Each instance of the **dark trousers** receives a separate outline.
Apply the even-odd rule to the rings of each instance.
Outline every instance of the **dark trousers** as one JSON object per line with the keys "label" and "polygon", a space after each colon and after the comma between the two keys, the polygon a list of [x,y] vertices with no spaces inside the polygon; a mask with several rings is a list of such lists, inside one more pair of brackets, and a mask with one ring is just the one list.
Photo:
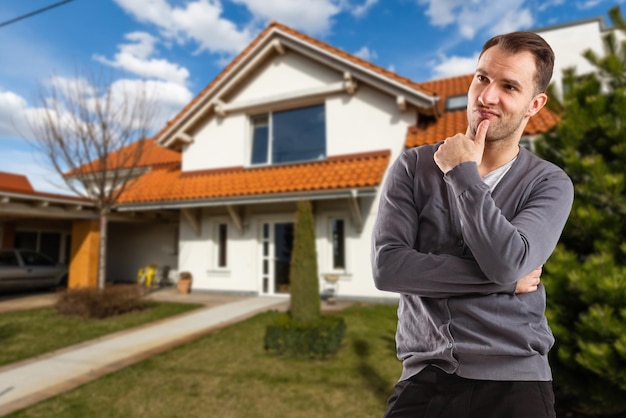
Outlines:
{"label": "dark trousers", "polygon": [[385,418],[555,418],[554,395],[551,382],[525,381],[489,381],[466,379],[446,373],[434,366],[430,366],[417,375],[407,380],[398,382],[393,395],[389,398]]}

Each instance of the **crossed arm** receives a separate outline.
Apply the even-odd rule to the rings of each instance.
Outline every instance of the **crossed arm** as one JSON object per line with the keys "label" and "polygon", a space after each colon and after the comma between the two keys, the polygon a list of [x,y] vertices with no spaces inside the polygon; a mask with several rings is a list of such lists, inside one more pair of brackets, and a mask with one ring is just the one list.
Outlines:
{"label": "crossed arm", "polygon": [[[464,227],[463,236],[473,255],[468,257],[420,252],[415,249],[415,241],[418,234],[418,212],[414,202],[414,181],[416,161],[412,160],[405,154],[391,168],[381,198],[378,217],[374,230],[372,244],[372,262],[375,284],[379,289],[393,292],[415,294],[427,297],[449,297],[473,294],[508,293],[522,293],[536,291],[541,273],[541,267],[552,251],[569,212],[568,208],[561,209],[558,219],[537,215],[554,209],[549,206],[559,204],[553,200],[555,191],[548,187],[539,191],[527,210],[523,210],[509,222],[500,212],[487,190],[478,185],[476,169],[463,164],[448,174],[450,185],[456,197]],[[564,186],[562,199],[573,197],[573,191]],[[552,238],[546,240],[544,236],[548,230]]]}

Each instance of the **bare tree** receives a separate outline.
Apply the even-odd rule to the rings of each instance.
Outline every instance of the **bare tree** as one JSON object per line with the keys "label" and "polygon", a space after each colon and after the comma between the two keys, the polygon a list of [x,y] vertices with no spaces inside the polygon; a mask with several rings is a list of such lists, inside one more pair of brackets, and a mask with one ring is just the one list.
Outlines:
{"label": "bare tree", "polygon": [[143,152],[146,135],[155,116],[156,104],[153,96],[149,95],[143,82],[125,81],[114,81],[112,74],[85,70],[72,79],[54,78],[49,84],[40,86],[36,101],[39,108],[29,120],[29,125],[35,146],[62,177],[68,187],[77,194],[93,201],[99,213],[100,223],[100,246],[98,280],[98,288],[104,288],[106,277],[106,249],[108,216],[129,182],[138,176],[143,170],[139,163]]}

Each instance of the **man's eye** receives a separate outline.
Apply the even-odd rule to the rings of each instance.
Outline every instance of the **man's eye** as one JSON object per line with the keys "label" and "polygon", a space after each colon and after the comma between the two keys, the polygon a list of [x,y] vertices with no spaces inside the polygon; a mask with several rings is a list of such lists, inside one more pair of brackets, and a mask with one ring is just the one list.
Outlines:
{"label": "man's eye", "polygon": [[518,89],[515,86],[507,84],[506,86],[505,84],[505,89],[512,91],[516,91]]}

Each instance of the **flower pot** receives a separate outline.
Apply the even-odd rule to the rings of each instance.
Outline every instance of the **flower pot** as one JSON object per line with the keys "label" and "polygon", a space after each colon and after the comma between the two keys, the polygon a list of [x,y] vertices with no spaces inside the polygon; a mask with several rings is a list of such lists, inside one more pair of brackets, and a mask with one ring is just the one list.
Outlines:
{"label": "flower pot", "polygon": [[191,273],[187,272],[182,272],[179,274],[179,278],[177,284],[178,289],[179,293],[183,293],[184,294],[190,293],[192,282],[192,277]]}

